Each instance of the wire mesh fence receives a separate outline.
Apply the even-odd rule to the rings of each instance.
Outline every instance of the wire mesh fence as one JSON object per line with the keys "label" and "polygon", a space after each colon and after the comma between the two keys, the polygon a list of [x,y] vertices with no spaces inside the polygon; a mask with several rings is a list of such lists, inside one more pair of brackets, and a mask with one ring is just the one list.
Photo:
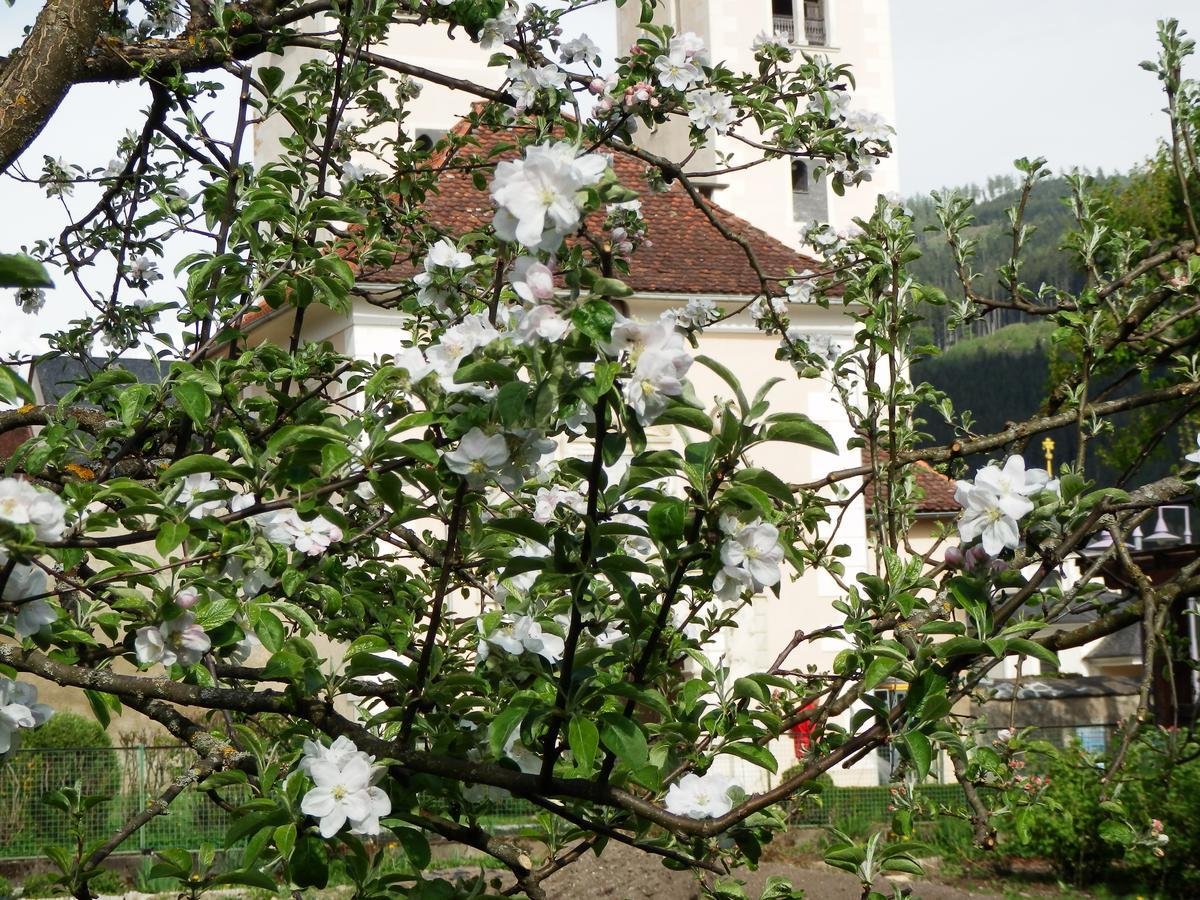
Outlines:
{"label": "wire mesh fence", "polygon": [[[57,789],[78,783],[83,793],[111,798],[85,813],[86,840],[106,839],[158,796],[195,761],[194,754],[188,748],[137,746],[112,748],[18,750],[7,757],[0,768],[0,858],[39,857],[45,845],[63,842],[69,824],[65,814],[44,802],[45,795]],[[163,815],[156,816],[122,845],[121,851],[138,851],[166,847],[198,848],[203,842],[220,845],[230,820],[229,814],[200,792],[188,791],[177,798]],[[243,799],[228,787],[222,791],[227,801],[237,804]]]}
{"label": "wire mesh fence", "polygon": [[[134,746],[130,747],[56,750],[22,749],[8,755],[0,765],[0,858],[40,857],[45,846],[65,841],[68,825],[65,814],[43,802],[52,790],[78,783],[84,793],[110,798],[85,814],[86,840],[107,839],[156,798],[194,762],[194,753],[183,747]],[[221,846],[232,816],[202,792],[189,789],[124,842],[120,851],[146,852],[169,847],[195,850],[205,843]],[[832,826],[848,830],[888,821],[893,800],[883,773],[877,786],[828,786],[818,794],[787,801],[790,822],[805,826]],[[1120,735],[1115,724],[1040,727],[1031,735],[1060,748],[1078,740],[1090,753],[1110,752]],[[509,797],[495,800],[480,822],[485,828],[511,831],[535,829],[540,809],[526,800]],[[959,785],[928,783],[915,787],[917,806],[929,819],[940,808],[962,808],[964,799]],[[763,769],[727,773],[754,792],[774,786],[777,776],[760,785],[751,778],[766,775]],[[226,803],[235,806],[245,801],[245,788],[226,788],[220,792]],[[982,743],[995,739],[999,730],[989,729],[978,738]]]}

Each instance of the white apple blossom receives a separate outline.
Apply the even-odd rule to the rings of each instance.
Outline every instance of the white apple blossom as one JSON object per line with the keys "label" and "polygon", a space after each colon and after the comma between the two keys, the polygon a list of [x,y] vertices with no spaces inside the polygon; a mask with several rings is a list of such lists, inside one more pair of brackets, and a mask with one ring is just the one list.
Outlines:
{"label": "white apple blossom", "polygon": [[700,67],[686,58],[682,52],[678,53],[673,52],[668,55],[661,55],[657,57],[654,63],[659,83],[666,87],[685,92],[693,83],[703,82],[705,76]]}
{"label": "white apple blossom", "polygon": [[570,328],[570,323],[559,315],[558,311],[546,304],[540,304],[518,314],[513,340],[520,344],[535,343],[539,340],[555,342],[561,339]]}
{"label": "white apple blossom", "polygon": [[566,506],[573,511],[581,515],[585,514],[587,503],[586,498],[578,491],[555,485],[548,488],[539,488],[536,493],[533,518],[537,523],[545,524],[553,520],[559,506]]}
{"label": "white apple blossom", "polygon": [[65,530],[65,519],[66,507],[57,495],[37,488],[25,481],[15,478],[0,478],[0,518],[14,525],[32,525],[37,539],[43,541],[56,541],[61,539]]}
{"label": "white apple blossom", "polygon": [[688,111],[689,118],[693,126],[702,131],[713,130],[719,134],[727,133],[736,120],[736,114],[729,96],[723,92],[708,90],[698,90],[688,95],[691,105]]}
{"label": "white apple blossom", "polygon": [[425,354],[417,347],[404,348],[393,356],[393,365],[406,371],[410,382],[416,383],[433,371],[433,367],[426,358]]}
{"label": "white apple blossom", "polygon": [[683,383],[671,358],[655,351],[642,354],[632,375],[626,382],[623,391],[623,397],[642,425],[651,424],[660,416],[667,406],[671,397],[677,397],[683,394]]}
{"label": "white apple blossom", "polygon": [[579,36],[562,44],[560,48],[560,56],[565,63],[587,62],[592,64],[600,57],[600,48],[585,34],[580,34]]}
{"label": "white apple blossom", "polygon": [[519,769],[526,774],[536,774],[541,771],[542,759],[524,745],[520,738],[520,728],[518,724],[510,733],[506,739],[503,750],[506,757],[516,763]]}
{"label": "white apple blossom", "polygon": [[[1012,494],[1002,497],[985,487],[960,486],[956,492],[956,498],[964,509],[958,525],[960,537],[963,542],[969,542],[981,537],[983,549],[993,557],[1006,549],[1015,549],[1021,544],[1017,518],[1033,508],[1027,499]],[[1025,510],[1014,515],[1013,510]]]}
{"label": "white apple blossom", "polygon": [[158,263],[145,254],[141,254],[133,259],[129,266],[129,275],[133,281],[146,285],[151,284],[162,279],[162,275],[158,269]]}
{"label": "white apple blossom", "polygon": [[33,315],[38,313],[45,307],[46,295],[45,290],[38,288],[20,288],[15,291],[15,301],[21,312],[27,315]]}
{"label": "white apple blossom", "polygon": [[140,664],[147,665],[159,662],[168,667],[177,662],[184,667],[198,662],[211,647],[211,641],[201,626],[196,624],[194,614],[187,612],[158,626],[146,626],[138,629],[134,642],[136,655]]}
{"label": "white apple blossom", "polygon": [[732,810],[732,800],[728,793],[736,786],[731,780],[717,773],[711,771],[702,776],[691,773],[682,777],[678,783],[670,787],[664,801],[667,811],[676,815],[699,819],[720,817]]}
{"label": "white apple blossom", "polygon": [[[11,618],[16,635],[22,639],[32,636],[58,619],[58,611],[43,598],[27,600],[45,592],[47,582],[45,572],[33,565],[15,563],[3,587],[2,598],[5,602],[17,605],[17,613]],[[8,564],[7,556],[0,551],[0,568]]]}
{"label": "white apple blossom", "polygon": [[299,552],[311,556],[319,555],[325,552],[331,544],[341,540],[343,536],[341,528],[324,517],[319,515],[309,520],[305,520],[293,509],[289,508],[277,512],[269,521],[265,528],[266,537],[274,543],[292,547]]}
{"label": "white apple blossom", "polygon": [[[974,482],[976,486],[984,487],[1003,497],[1018,497],[1024,499],[1046,490],[1058,492],[1058,480],[1052,480],[1044,469],[1037,467],[1026,469],[1023,458],[1018,455],[1012,455],[1002,466],[990,464],[978,470]],[[1021,506],[1029,505],[1022,513],[1014,513],[1018,518],[1033,509],[1033,503],[1026,501]]]}
{"label": "white apple blossom", "polygon": [[491,50],[504,45],[508,41],[516,38],[519,19],[519,13],[514,7],[508,6],[495,17],[485,20],[480,32],[479,42],[482,49]]}
{"label": "white apple blossom", "polygon": [[547,143],[527,147],[523,158],[498,162],[490,191],[497,208],[494,223],[496,234],[504,240],[514,240],[527,247],[552,251],[558,248],[564,237],[577,229],[581,220],[579,193],[582,189],[599,181],[610,164],[607,157],[593,153],[578,155],[577,147],[569,142]]}
{"label": "white apple blossom", "polygon": [[371,174],[370,170],[363,166],[348,161],[342,164],[342,171],[341,182],[343,186],[349,186],[357,183],[365,179]]}
{"label": "white apple blossom", "polygon": [[341,767],[329,759],[318,759],[311,762],[308,772],[315,785],[302,799],[300,807],[302,813],[319,819],[319,831],[323,837],[330,838],[337,834],[348,821],[354,829],[367,833],[378,833],[380,816],[390,812],[390,802],[381,790],[371,791],[373,771],[364,754],[355,753]]}
{"label": "white apple blossom", "polygon": [[[530,652],[542,656],[549,664],[555,664],[560,660],[565,647],[564,639],[551,632],[544,631],[541,625],[529,615],[523,615],[503,624],[486,636],[484,643],[495,645],[511,655],[518,656],[525,652]],[[481,656],[486,659],[487,652],[485,647]]]}
{"label": "white apple blossom", "polygon": [[552,299],[555,293],[552,268],[531,256],[521,256],[515,262],[508,276],[514,290],[521,299],[529,303],[535,303]]}
{"label": "white apple blossom", "polygon": [[707,65],[707,53],[703,38],[691,31],[686,31],[671,37],[668,48],[670,53],[679,55],[700,65]]}
{"label": "white apple blossom", "polygon": [[721,547],[720,558],[728,578],[731,570],[742,570],[750,577],[752,588],[756,591],[779,583],[781,576],[779,567],[784,557],[784,550],[777,527],[758,519],[730,530]]}
{"label": "white apple blossom", "polygon": [[[1200,433],[1197,436],[1197,440],[1198,450],[1190,454],[1185,454],[1184,459],[1188,462],[1200,464]],[[1200,480],[1199,476],[1197,480]]]}
{"label": "white apple blossom", "polygon": [[497,473],[509,460],[510,456],[507,440],[503,434],[488,434],[476,426],[463,435],[456,449],[445,454],[443,458],[451,471],[466,477],[468,485],[477,489]]}
{"label": "white apple blossom", "polygon": [[0,755],[16,748],[19,729],[35,727],[44,723],[53,715],[53,710],[46,704],[37,703],[37,689],[33,685],[15,681],[5,676],[0,676]]}
{"label": "white apple blossom", "polygon": [[705,298],[692,298],[683,309],[674,311],[674,319],[679,325],[689,328],[697,328],[702,327],[720,316],[720,311],[712,300]]}
{"label": "white apple blossom", "polygon": [[483,314],[467,315],[460,323],[444,330],[437,343],[426,349],[425,356],[435,372],[439,375],[443,388],[449,391],[459,391],[470,387],[454,383],[454,375],[462,360],[476,350],[484,347],[499,338],[500,334]]}
{"label": "white apple blossom", "polygon": [[175,503],[185,507],[190,507],[187,515],[191,518],[200,518],[207,515],[214,514],[224,505],[224,500],[219,498],[196,502],[199,496],[215,491],[221,490],[222,486],[207,473],[196,473],[185,477]]}
{"label": "white apple blossom", "polygon": [[594,640],[597,647],[604,649],[611,648],[626,638],[625,634],[617,624],[610,623],[603,632],[595,636]]}
{"label": "white apple blossom", "polygon": [[879,114],[861,110],[851,110],[846,113],[843,123],[844,127],[849,129],[852,137],[859,141],[883,141],[888,139],[893,130]]}

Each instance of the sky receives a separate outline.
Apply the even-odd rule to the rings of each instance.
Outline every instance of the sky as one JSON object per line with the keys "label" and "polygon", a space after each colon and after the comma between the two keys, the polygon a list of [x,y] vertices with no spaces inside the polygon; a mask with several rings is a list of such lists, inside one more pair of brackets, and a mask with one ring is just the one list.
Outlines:
{"label": "sky", "polygon": [[1137,66],[1156,55],[1156,20],[1173,17],[1194,34],[1200,34],[1200,3],[1190,0],[895,0],[891,3],[901,192],[907,195],[984,180],[990,175],[1012,173],[1012,160],[1025,156],[1045,156],[1055,171],[1078,166],[1109,171],[1126,170],[1152,153],[1157,139],[1168,131],[1157,77]]}
{"label": "sky", "polygon": [[[1155,54],[1155,20],[1173,15],[1200,35],[1200,2],[1189,0],[891,0],[901,189],[904,195],[985,180],[990,175],[1012,172],[1011,161],[1020,156],[1046,155],[1055,171],[1076,166],[1124,171],[1151,153],[1166,127],[1157,80],[1137,64]],[[77,85],[23,160],[26,172],[37,177],[44,153],[89,166],[106,166],[121,133],[139,123],[138,111],[147,103],[147,89],[130,85]],[[0,252],[10,252],[38,238],[56,234],[65,222],[63,209],[47,202],[37,187],[0,175]],[[19,313],[9,297],[0,297],[0,354],[44,348],[39,335],[64,325],[84,310],[78,293],[61,283],[40,315],[30,318]],[[31,22],[42,3],[28,0],[11,8],[0,4],[0,55],[21,42],[23,27]],[[616,30],[601,9],[580,16],[580,25],[608,50]],[[77,214],[88,209],[88,192],[81,187],[69,202]],[[168,273],[175,259],[168,259],[161,268]]]}

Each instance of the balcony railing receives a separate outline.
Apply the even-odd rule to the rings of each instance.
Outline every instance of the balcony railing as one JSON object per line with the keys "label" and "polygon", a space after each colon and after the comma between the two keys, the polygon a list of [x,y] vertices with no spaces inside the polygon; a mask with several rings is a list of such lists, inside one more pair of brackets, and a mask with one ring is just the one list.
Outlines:
{"label": "balcony railing", "polygon": [[[827,42],[826,22],[822,19],[806,19],[803,24],[804,44],[810,46],[826,46]],[[786,15],[773,15],[772,20],[773,32],[790,44],[797,44],[797,23],[795,17]]]}
{"label": "balcony railing", "polygon": [[772,17],[774,35],[786,38],[787,43],[794,44],[796,36],[795,20],[793,16],[783,15],[776,15]]}
{"label": "balcony railing", "polygon": [[827,42],[826,25],[824,19],[812,19],[806,18],[805,23],[805,31],[806,43],[811,46],[825,46]]}

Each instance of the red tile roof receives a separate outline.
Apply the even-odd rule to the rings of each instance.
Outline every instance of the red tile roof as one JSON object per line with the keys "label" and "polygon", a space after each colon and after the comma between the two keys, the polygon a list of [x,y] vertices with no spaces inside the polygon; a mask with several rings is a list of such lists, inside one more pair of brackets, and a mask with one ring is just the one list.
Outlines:
{"label": "red tile roof", "polygon": [[[937,471],[928,462],[918,461],[914,466],[916,484],[921,496],[917,503],[917,512],[922,513],[957,513],[961,507],[955,499],[955,481]],[[877,485],[872,475],[866,475],[864,487],[864,498],[868,509],[873,504]],[[862,451],[862,465],[871,465],[871,459],[868,451],[865,447]],[[886,464],[887,454],[881,450],[876,450],[881,464]],[[886,486],[880,481],[878,487],[883,495],[886,496]]]}
{"label": "red tile roof", "polygon": [[[613,167],[620,182],[638,193],[651,245],[639,248],[630,259],[630,273],[622,278],[637,293],[686,293],[752,295],[759,293],[759,282],[741,247],[724,237],[679,184],[673,183],[666,192],[652,193],[646,178],[647,164],[628,154],[604,148],[613,158]],[[481,125],[469,132],[475,145],[457,149],[446,161],[446,171],[438,178],[436,189],[421,205],[432,226],[452,234],[460,234],[489,225],[495,211],[488,191],[476,188],[472,174],[482,169],[491,181],[491,168],[502,159],[516,157],[517,149],[512,146],[529,126],[515,125],[499,129]],[[715,219],[748,242],[767,276],[784,277],[789,270],[817,269],[819,264],[712,202],[709,206]],[[412,260],[401,260],[391,268],[361,271],[360,281],[394,283],[409,279],[415,270]],[[605,213],[597,212],[586,223],[593,232],[598,232]],[[469,133],[465,119],[454,130],[459,134]]]}

